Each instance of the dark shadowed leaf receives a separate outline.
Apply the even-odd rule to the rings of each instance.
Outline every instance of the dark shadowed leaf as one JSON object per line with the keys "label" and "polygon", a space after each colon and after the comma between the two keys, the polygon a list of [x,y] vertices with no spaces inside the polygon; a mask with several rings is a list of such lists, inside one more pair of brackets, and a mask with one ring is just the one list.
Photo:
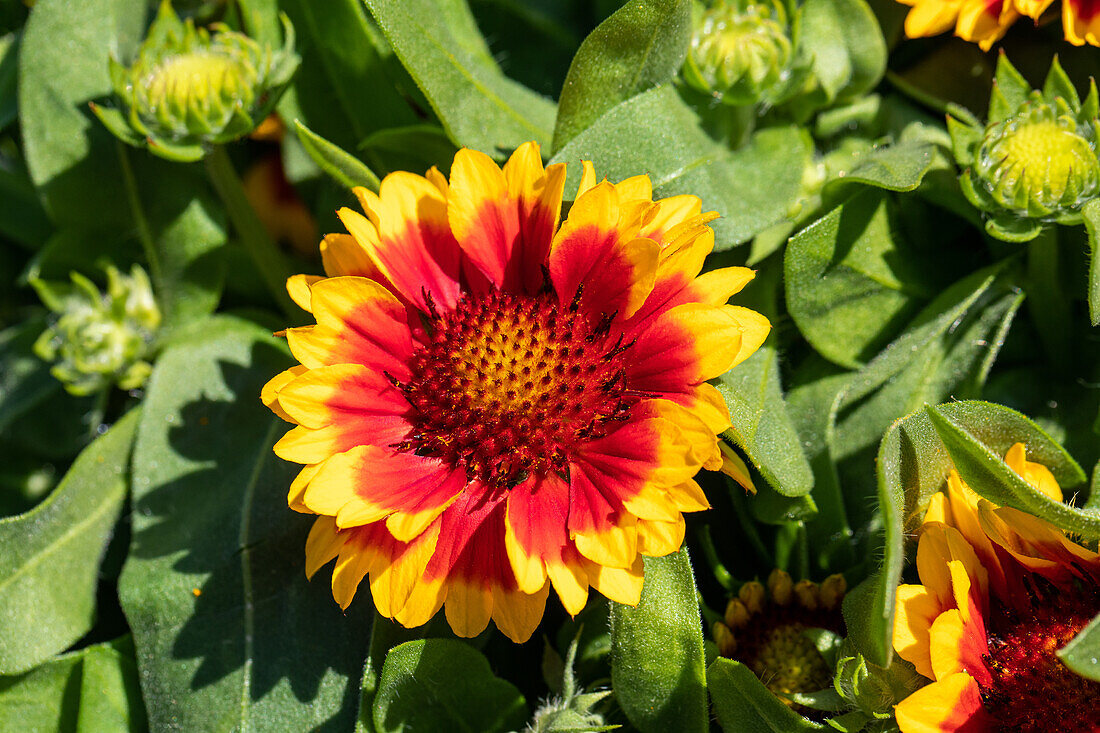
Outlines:
{"label": "dark shadowed leaf", "polygon": [[0,729],[8,731],[144,731],[148,728],[139,686],[133,644],[129,636],[109,643],[98,644],[55,658],[20,676],[0,678]]}
{"label": "dark shadowed leaf", "polygon": [[353,725],[358,684],[367,643],[369,602],[357,603],[344,615],[333,600],[327,579],[308,583],[303,572],[304,543],[310,520],[287,509],[285,496],[295,469],[272,455],[271,445],[287,425],[269,414],[257,398],[263,383],[291,363],[282,343],[253,323],[220,316],[182,335],[162,352],[148,386],[133,462],[134,490],[133,543],[119,583],[120,600],[134,634],[143,689],[154,730],[297,730],[326,725],[348,730]]}

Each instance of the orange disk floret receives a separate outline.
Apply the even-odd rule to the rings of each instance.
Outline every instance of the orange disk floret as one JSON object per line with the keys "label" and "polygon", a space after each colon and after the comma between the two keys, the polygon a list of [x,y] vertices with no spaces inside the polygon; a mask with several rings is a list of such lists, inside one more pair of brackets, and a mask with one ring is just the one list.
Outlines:
{"label": "orange disk floret", "polygon": [[481,153],[463,149],[456,155],[449,180],[433,169],[424,177],[399,172],[386,177],[377,193],[355,188],[364,213],[343,209],[338,213],[350,234],[328,235],[320,245],[326,277],[295,276],[287,283],[292,299],[315,316],[316,325],[286,330],[290,350],[301,364],[271,379],[261,398],[276,414],[295,425],[274,447],[280,458],[305,465],[288,494],[291,509],[319,515],[306,549],[309,575],[334,558],[333,595],[345,607],[366,577],[379,612],[410,627],[424,623],[442,607],[455,633],[472,637],[492,621],[514,641],[526,640],[538,624],[551,586],[572,615],[584,608],[590,587],[620,603],[637,604],[642,584],[642,555],[659,556],[679,549],[684,533],[683,513],[709,506],[693,477],[699,469],[724,465],[715,436],[730,425],[719,393],[707,382],[754,353],[771,328],[764,316],[725,302],[754,276],[751,270],[734,266],[699,275],[714,237],[696,196],[654,199],[649,179],[642,175],[616,184],[598,181],[588,163],[568,218],[560,220],[565,168],[542,165],[537,144],[527,143],[501,168]]}
{"label": "orange disk floret", "polygon": [[[953,472],[944,492],[933,497],[920,530],[916,563],[922,585],[903,585],[898,588],[893,642],[896,652],[932,681],[896,706],[896,719],[903,733],[931,731],[981,733],[999,731],[1100,731],[1100,683],[1075,676],[1055,654],[1100,612],[1100,555],[1075,544],[1049,522],[1011,508],[998,506],[979,497]],[[1027,461],[1024,445],[1016,443],[1004,458],[1008,465],[1038,490],[1060,501],[1063,493],[1046,467]]]}

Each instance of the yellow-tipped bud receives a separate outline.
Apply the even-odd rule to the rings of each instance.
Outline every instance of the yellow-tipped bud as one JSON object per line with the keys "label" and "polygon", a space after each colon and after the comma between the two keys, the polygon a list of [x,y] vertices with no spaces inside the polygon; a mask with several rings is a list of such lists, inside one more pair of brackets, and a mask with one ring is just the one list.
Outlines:
{"label": "yellow-tipped bud", "polygon": [[739,597],[741,601],[749,611],[751,613],[758,613],[763,609],[766,598],[766,592],[763,585],[755,581],[744,583],[739,592]]}
{"label": "yellow-tipped bud", "polygon": [[727,626],[734,629],[742,627],[747,624],[750,618],[750,611],[742,601],[738,599],[731,599],[727,606],[724,618]]}
{"label": "yellow-tipped bud", "polygon": [[847,591],[847,584],[843,575],[839,574],[835,574],[827,577],[820,585],[820,601],[822,606],[826,609],[834,609],[839,605]]}
{"label": "yellow-tipped bud", "polygon": [[772,599],[779,605],[789,605],[793,596],[793,584],[791,576],[787,572],[780,569],[775,569],[770,574],[767,581],[767,585]]}

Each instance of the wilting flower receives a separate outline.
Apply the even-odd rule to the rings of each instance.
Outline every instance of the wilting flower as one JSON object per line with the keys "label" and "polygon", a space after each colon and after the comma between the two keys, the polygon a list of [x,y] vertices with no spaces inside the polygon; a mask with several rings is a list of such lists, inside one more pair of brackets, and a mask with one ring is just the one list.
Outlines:
{"label": "wilting flower", "polygon": [[[1096,730],[1100,705],[1100,683],[1075,676],[1055,654],[1100,612],[1100,556],[1076,544],[1052,524],[1035,516],[981,499],[953,472],[944,492],[933,497],[922,524],[916,563],[922,585],[901,585],[898,590],[893,643],[899,655],[913,664],[920,674],[932,680],[896,706],[896,719],[903,733],[1013,731]],[[1063,495],[1051,472],[1043,466],[1026,460],[1024,446],[1016,443],[1005,457],[1006,463],[1036,489],[1061,502]]]}
{"label": "wilting flower", "polygon": [[88,278],[76,272],[71,273],[72,286],[50,283],[37,279],[31,281],[42,300],[59,317],[35,342],[34,351],[42,359],[53,363],[51,372],[71,394],[85,395],[100,391],[116,384],[123,389],[139,388],[153,369],[146,359],[161,318],[148,278],[143,269],[135,265],[127,277],[112,266],[107,268],[107,292],[102,294]]}
{"label": "wilting flower", "polygon": [[[911,38],[938,35],[954,27],[956,35],[965,40],[978,43],[982,50],[989,50],[1022,15],[1038,22],[1042,14],[1051,5],[1053,0],[898,0],[903,4],[911,6],[904,25],[906,35]],[[1063,0],[1062,15],[1065,40],[1075,45],[1100,45],[1100,11],[1091,0]]]}
{"label": "wilting flower", "polygon": [[642,584],[642,555],[664,555],[679,548],[684,534],[683,513],[709,506],[693,477],[700,468],[722,466],[715,436],[730,424],[722,398],[707,382],[753,353],[769,332],[768,320],[753,311],[725,304],[754,274],[736,266],[698,275],[714,238],[697,197],[678,196],[654,202],[648,177],[599,184],[587,163],[576,200],[559,226],[565,166],[543,167],[535,143],[519,148],[502,170],[484,154],[463,149],[455,157],[449,181],[433,168],[425,177],[402,172],[385,177],[378,194],[355,188],[366,217],[347,208],[338,212],[350,235],[329,235],[321,245],[326,278],[291,278],[289,292],[318,322],[285,332],[299,365],[277,376],[263,390],[264,403],[296,426],[274,448],[279,457],[306,465],[289,491],[292,508],[319,515],[306,545],[308,574],[334,558],[333,595],[345,608],[367,575],[378,612],[411,627],[427,622],[443,605],[452,628],[463,637],[478,634],[491,618],[510,639],[525,641],[537,625],[551,584],[572,615],[584,608],[590,586],[617,602],[637,604]]}
{"label": "wilting flower", "polygon": [[208,145],[228,142],[244,136],[269,115],[300,62],[293,50],[295,33],[284,16],[285,47],[275,50],[221,24],[211,26],[213,33],[204,28],[196,28],[192,20],[181,21],[168,0],[164,0],[133,65],[127,68],[112,58],[110,66],[113,88],[124,110],[92,106],[93,110],[108,129],[123,141],[138,146],[148,146],[152,152],[171,160],[190,161],[202,159]]}
{"label": "wilting flower", "polygon": [[842,636],[846,632],[840,605],[847,588],[843,575],[830,575],[820,585],[806,579],[794,584],[789,574],[778,569],[770,573],[766,587],[758,582],[744,583],[737,597],[729,601],[722,621],[713,623],[712,633],[721,655],[741,662],[750,668],[772,692],[789,704],[791,694],[816,692],[830,686],[834,671],[805,632],[819,628]]}
{"label": "wilting flower", "polygon": [[[999,60],[998,77],[1003,82],[993,88],[987,123],[948,119],[956,160],[963,171],[959,181],[968,200],[987,214],[987,230],[994,236],[1012,241],[1026,241],[1037,236],[1044,222],[1075,224],[1081,222],[1081,206],[1100,195],[1100,161],[1097,157],[1098,97],[1093,83],[1083,104],[1056,59],[1052,64],[1043,91],[1031,90],[1004,56]],[[1009,97],[1020,101],[1010,104]]]}

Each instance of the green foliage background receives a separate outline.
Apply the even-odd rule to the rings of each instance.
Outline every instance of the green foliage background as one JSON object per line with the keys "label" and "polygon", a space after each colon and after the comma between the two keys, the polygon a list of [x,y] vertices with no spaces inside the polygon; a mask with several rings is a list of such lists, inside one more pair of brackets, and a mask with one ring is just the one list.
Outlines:
{"label": "green foliage background", "polygon": [[[1029,244],[998,239],[962,192],[944,115],[983,120],[994,76],[1006,96],[1041,85],[1057,51],[1067,75],[1055,80],[1085,93],[1099,56],[1064,44],[1054,28],[1016,27],[1001,45],[1019,71],[955,38],[902,41],[903,7],[888,0],[807,0],[801,4],[801,47],[813,81],[795,104],[754,108],[749,125],[731,133],[721,108],[678,81],[691,36],[692,4],[686,0],[575,1],[518,0],[257,0],[177,2],[177,9],[202,21],[217,19],[278,46],[283,12],[296,30],[301,65],[276,110],[289,129],[280,143],[243,140],[205,163],[173,164],[117,140],[92,116],[88,102],[111,104],[108,57],[132,57],[156,9],[144,0],[42,0],[0,3],[0,583],[0,730],[146,730],[507,731],[527,725],[540,700],[573,688],[612,690],[587,701],[607,724],[645,731],[784,731],[825,729],[781,704],[744,665],[717,657],[707,629],[740,584],[784,567],[797,579],[843,573],[852,589],[843,605],[851,646],[873,664],[890,668],[893,595],[914,549],[906,537],[952,466],[983,496],[1042,516],[1091,543],[1100,537],[1100,342],[1092,325],[1100,308],[1100,202],[1082,208],[1083,225],[1045,226]],[[302,550],[310,519],[285,509],[292,469],[269,450],[284,426],[258,402],[260,387],[292,360],[275,331],[306,317],[269,294],[248,255],[249,237],[224,176],[277,153],[288,184],[325,232],[342,231],[332,212],[393,170],[447,169],[458,147],[481,149],[500,161],[527,140],[538,140],[547,159],[570,164],[567,192],[576,190],[582,159],[613,181],[645,172],[660,196],[695,194],[720,215],[710,267],[748,263],[759,275],[737,301],[768,315],[776,328],[758,354],[716,381],[734,422],[722,439],[746,457],[759,491],[751,496],[715,473],[701,478],[715,509],[691,518],[684,550],[646,561],[646,585],[637,609],[595,599],[575,620],[553,602],[532,642],[516,647],[491,629],[472,641],[455,640],[441,619],[411,632],[373,614],[367,592],[342,614],[323,580],[305,581]],[[66,394],[31,348],[50,321],[28,282],[67,280],[72,269],[97,279],[105,261],[148,268],[165,321],[154,345],[155,369],[144,389],[80,398]],[[1000,459],[1015,441],[1052,470],[1072,501],[1057,505],[1020,480]],[[1061,654],[1078,674],[1100,680],[1100,622],[1095,622]],[[318,273],[318,255],[283,243],[274,271]],[[888,717],[849,717],[846,730],[889,730]]]}

